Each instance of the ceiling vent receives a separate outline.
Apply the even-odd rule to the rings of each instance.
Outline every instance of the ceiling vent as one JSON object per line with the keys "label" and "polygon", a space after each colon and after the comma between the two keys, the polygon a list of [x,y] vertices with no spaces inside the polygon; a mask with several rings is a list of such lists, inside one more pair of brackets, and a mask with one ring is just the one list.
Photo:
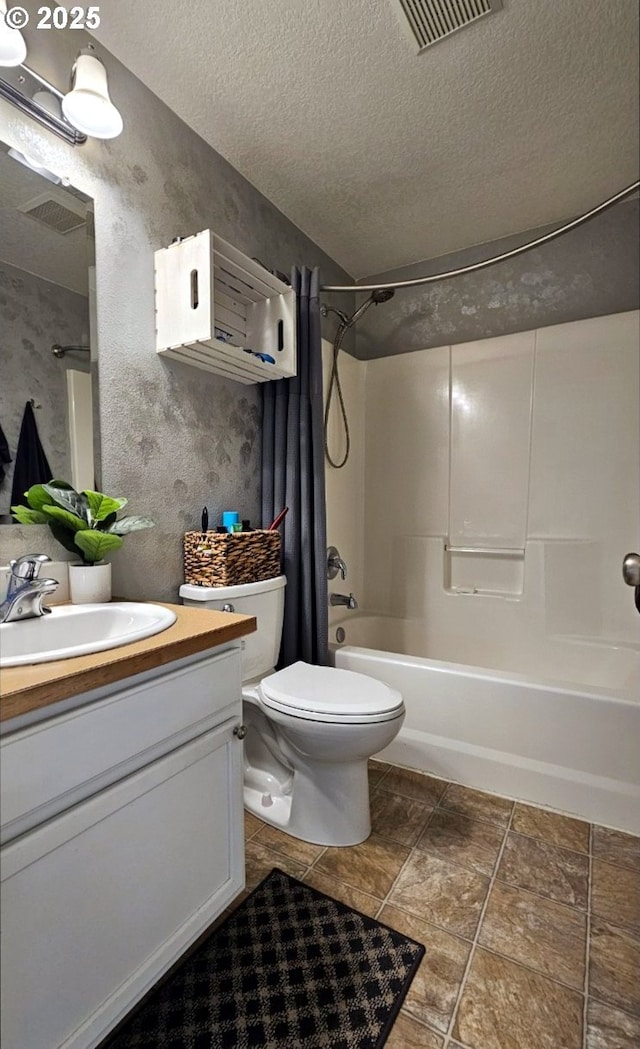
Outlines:
{"label": "ceiling vent", "polygon": [[17,207],[18,211],[39,222],[58,233],[67,234],[86,225],[86,205],[63,191],[50,190]]}
{"label": "ceiling vent", "polygon": [[452,34],[503,8],[503,0],[394,0],[403,16],[403,22],[409,26],[412,37],[418,44],[419,51],[422,51]]}

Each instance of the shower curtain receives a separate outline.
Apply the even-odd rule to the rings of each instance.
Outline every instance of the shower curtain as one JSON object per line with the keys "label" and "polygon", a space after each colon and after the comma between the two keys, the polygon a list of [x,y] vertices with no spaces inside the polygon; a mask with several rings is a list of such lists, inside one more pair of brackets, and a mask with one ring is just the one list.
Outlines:
{"label": "shower curtain", "polygon": [[278,667],[285,667],[298,660],[325,666],[328,659],[328,605],[326,563],[326,511],[323,432],[322,373],[319,286],[319,270],[303,268],[292,270],[292,285],[296,294],[297,374],[294,378],[263,383],[262,478],[262,518],[266,527],[284,506],[290,508],[283,525],[283,570],[287,577],[283,634]]}

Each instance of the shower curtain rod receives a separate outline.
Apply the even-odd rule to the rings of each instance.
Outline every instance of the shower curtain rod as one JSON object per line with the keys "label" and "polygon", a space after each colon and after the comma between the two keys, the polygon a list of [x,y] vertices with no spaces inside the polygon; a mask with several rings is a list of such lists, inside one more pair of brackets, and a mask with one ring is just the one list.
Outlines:
{"label": "shower curtain rod", "polygon": [[586,222],[624,198],[639,190],[640,180],[635,182],[595,207],[574,219],[535,239],[508,251],[473,264],[431,275],[390,283],[342,285],[321,285],[321,292],[373,292],[392,288],[396,289],[420,286],[473,272],[517,256],[554,239]]}

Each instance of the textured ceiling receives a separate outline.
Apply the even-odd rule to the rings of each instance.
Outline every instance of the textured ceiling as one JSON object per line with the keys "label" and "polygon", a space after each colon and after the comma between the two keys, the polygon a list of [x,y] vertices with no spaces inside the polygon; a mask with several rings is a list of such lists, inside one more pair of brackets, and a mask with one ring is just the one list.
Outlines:
{"label": "textured ceiling", "polygon": [[[356,278],[574,216],[637,178],[638,130],[638,0],[504,0],[504,9],[418,54],[398,18],[395,0],[243,0],[233,3],[186,0],[101,0],[99,40],[298,226]],[[119,97],[117,79],[111,90],[126,119],[127,99]]]}

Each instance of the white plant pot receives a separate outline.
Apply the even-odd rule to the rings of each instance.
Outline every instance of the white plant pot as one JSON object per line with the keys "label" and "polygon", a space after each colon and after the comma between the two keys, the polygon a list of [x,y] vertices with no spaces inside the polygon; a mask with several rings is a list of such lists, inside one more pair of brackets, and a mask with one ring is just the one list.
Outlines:
{"label": "white plant pot", "polygon": [[69,565],[69,583],[71,602],[75,604],[88,603],[103,603],[111,600],[111,562],[91,565]]}

